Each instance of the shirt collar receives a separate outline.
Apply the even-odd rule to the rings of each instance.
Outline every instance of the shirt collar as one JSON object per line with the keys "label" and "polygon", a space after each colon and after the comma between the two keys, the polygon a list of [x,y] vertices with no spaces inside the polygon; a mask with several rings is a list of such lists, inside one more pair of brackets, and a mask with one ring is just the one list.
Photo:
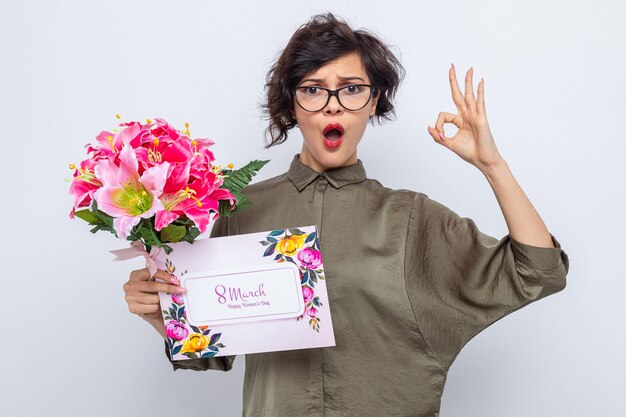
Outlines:
{"label": "shirt collar", "polygon": [[288,177],[300,192],[320,176],[325,177],[332,186],[337,189],[349,184],[359,183],[367,178],[366,173],[361,160],[357,160],[356,164],[332,169],[319,173],[303,163],[299,159],[299,154],[295,154],[287,173]]}

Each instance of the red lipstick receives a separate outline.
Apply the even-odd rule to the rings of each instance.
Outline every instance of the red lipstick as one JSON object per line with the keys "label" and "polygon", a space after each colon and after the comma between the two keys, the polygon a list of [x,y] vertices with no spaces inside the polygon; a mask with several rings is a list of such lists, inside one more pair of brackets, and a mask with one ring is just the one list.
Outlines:
{"label": "red lipstick", "polygon": [[344,129],[342,125],[338,123],[331,123],[326,126],[323,131],[324,143],[326,147],[332,149],[337,148],[341,144],[344,132]]}

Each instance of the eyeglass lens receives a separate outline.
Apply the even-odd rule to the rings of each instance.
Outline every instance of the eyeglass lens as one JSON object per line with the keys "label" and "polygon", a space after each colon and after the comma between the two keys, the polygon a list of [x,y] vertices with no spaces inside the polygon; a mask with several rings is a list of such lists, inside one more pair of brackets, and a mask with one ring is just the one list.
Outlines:
{"label": "eyeglass lens", "polygon": [[[308,111],[318,111],[326,106],[330,98],[331,92],[316,86],[300,87],[296,88],[296,99],[299,105]],[[371,87],[363,85],[349,85],[338,90],[337,94],[340,104],[347,109],[352,111],[361,109],[367,104],[371,96]]]}

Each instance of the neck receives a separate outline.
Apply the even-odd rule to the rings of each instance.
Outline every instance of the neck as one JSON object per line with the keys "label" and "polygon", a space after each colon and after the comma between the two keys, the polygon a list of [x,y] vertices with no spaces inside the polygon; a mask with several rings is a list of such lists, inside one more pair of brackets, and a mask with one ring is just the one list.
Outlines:
{"label": "neck", "polygon": [[338,160],[334,161],[331,159],[328,164],[324,164],[320,161],[313,157],[312,155],[304,145],[299,155],[299,160],[305,165],[317,172],[322,173],[331,169],[339,168],[356,164],[358,160],[356,152],[352,155],[345,161]]}

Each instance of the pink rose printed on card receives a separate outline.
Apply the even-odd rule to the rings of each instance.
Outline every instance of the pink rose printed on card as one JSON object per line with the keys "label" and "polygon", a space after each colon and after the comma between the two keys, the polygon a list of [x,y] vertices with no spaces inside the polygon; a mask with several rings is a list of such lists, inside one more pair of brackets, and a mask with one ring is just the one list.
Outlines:
{"label": "pink rose printed on card", "polygon": [[302,287],[303,297],[305,302],[307,303],[312,300],[314,296],[314,292],[313,288],[309,287],[305,285],[305,286]]}
{"label": "pink rose printed on card", "polygon": [[189,331],[184,324],[178,321],[174,320],[169,320],[165,326],[166,334],[168,337],[178,341],[184,340],[188,335]]}
{"label": "pink rose printed on card", "polygon": [[313,270],[317,269],[322,265],[321,252],[318,250],[308,247],[306,247],[298,252],[297,260],[298,259],[302,265],[309,269],[313,269]]}

